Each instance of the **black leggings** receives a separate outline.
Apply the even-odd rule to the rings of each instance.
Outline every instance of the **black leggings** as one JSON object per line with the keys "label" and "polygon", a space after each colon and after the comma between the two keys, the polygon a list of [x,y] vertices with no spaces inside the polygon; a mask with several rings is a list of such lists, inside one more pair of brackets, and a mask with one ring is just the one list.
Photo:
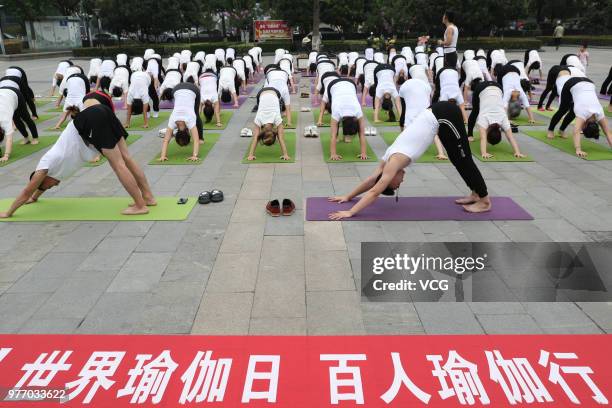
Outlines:
{"label": "black leggings", "polygon": [[444,53],[444,66],[447,67],[451,67],[456,68],[458,55],[457,57],[457,51],[449,53]]}
{"label": "black leggings", "polygon": [[487,186],[481,174],[472,157],[471,151],[461,111],[457,105],[446,101],[434,103],[432,106],[432,111],[439,123],[438,135],[448,155],[450,161],[457,170],[467,186],[481,198],[488,196]]}
{"label": "black leggings", "polygon": [[555,83],[558,75],[561,70],[563,70],[563,67],[557,65],[550,68],[548,73],[547,78],[546,86],[540,97],[538,104],[538,109],[541,109],[547,96],[550,96],[546,105],[546,109],[550,108],[553,101],[557,94]]}
{"label": "black leggings", "polygon": [[148,94],[152,102],[153,111],[155,112],[159,112],[159,97],[155,88],[154,82],[152,80],[149,86],[148,90]]}
{"label": "black leggings", "polygon": [[[612,65],[609,72],[609,73],[607,77],[603,83],[600,90],[600,94],[606,95],[612,95]],[[612,99],[611,102],[612,104]]]}
{"label": "black leggings", "polygon": [[8,89],[16,93],[18,100],[18,105],[13,115],[13,121],[15,126],[24,137],[28,138],[28,133],[27,128],[29,128],[33,138],[36,139],[38,138],[38,133],[36,125],[28,112],[28,110],[25,97],[23,95],[20,91],[14,88],[10,87],[2,87],[1,89]]}
{"label": "black leggings", "polygon": [[571,122],[575,119],[574,104],[571,92],[571,88],[578,83],[585,82],[593,82],[587,78],[581,77],[573,77],[568,80],[563,87],[563,90],[561,95],[559,108],[552,117],[548,129],[550,131],[554,131],[557,124],[563,118],[560,130],[564,131]]}

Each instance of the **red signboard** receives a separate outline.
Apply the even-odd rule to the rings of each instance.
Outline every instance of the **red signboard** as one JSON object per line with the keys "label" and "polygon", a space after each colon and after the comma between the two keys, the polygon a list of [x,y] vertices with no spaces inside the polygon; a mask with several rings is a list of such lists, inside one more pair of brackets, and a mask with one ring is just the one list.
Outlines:
{"label": "red signboard", "polygon": [[529,406],[564,407],[574,406],[597,407],[609,405],[612,397],[612,335],[596,335],[344,336],[315,337],[201,336],[42,335],[0,335],[0,407],[194,407],[199,406],[244,407],[447,407],[466,406],[515,407]]}
{"label": "red signboard", "polygon": [[255,40],[260,41],[270,39],[292,39],[292,32],[291,28],[286,21],[280,20],[254,20],[254,26]]}

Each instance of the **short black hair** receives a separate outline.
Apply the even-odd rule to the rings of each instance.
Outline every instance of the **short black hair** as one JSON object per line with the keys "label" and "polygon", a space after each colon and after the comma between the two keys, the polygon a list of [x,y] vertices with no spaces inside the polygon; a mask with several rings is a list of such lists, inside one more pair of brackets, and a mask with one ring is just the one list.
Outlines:
{"label": "short black hair", "polygon": [[342,120],[342,129],[343,135],[347,135],[348,136],[357,134],[359,130],[359,123],[357,118],[355,117],[343,117]]}
{"label": "short black hair", "polygon": [[[395,195],[395,190],[388,186],[387,186],[383,192],[380,194],[387,196],[391,196]],[[382,172],[376,179],[375,183],[378,183],[382,176]]]}
{"label": "short black hair", "polygon": [[520,80],[521,88],[522,86],[523,91],[527,93],[528,92],[531,90],[531,84],[529,80],[530,79],[525,79],[525,78]]}
{"label": "short black hair", "polygon": [[228,90],[230,89],[223,89],[221,93],[221,98],[220,98],[223,103],[230,103],[232,100],[232,96],[230,91]]}
{"label": "short black hair", "polygon": [[591,122],[587,122],[583,129],[583,133],[585,137],[586,138],[595,139],[599,139],[600,136],[599,131],[599,125],[595,122],[589,121]]}
{"label": "short black hair", "polygon": [[473,90],[474,90],[477,85],[482,82],[482,78],[476,78],[472,80],[470,84],[470,89]]}
{"label": "short black hair", "polygon": [[501,130],[501,126],[499,124],[493,123],[495,124],[492,124],[488,127],[486,132],[487,136],[487,142],[492,145],[495,145],[501,142],[502,134]]}
{"label": "short black hair", "polygon": [[115,86],[112,90],[112,95],[115,97],[121,97],[123,93],[123,89],[120,87]]}
{"label": "short black hair", "polygon": [[212,119],[214,114],[214,108],[212,102],[208,101],[207,100],[204,104],[203,112],[207,123],[211,122]]}
{"label": "short black hair", "polygon": [[383,96],[381,106],[383,110],[389,111],[393,109],[393,104],[390,96]]}
{"label": "short black hair", "polygon": [[143,114],[144,106],[142,99],[134,99],[132,102],[132,114],[137,115]]}
{"label": "short black hair", "polygon": [[446,16],[448,21],[451,23],[454,23],[455,19],[455,12],[451,10],[446,10],[445,13]]}
{"label": "short black hair", "polygon": [[195,83],[193,76],[190,76],[186,78],[185,82],[190,83]]}
{"label": "short black hair", "polygon": [[161,95],[161,100],[165,100],[172,101],[173,99],[173,90],[170,88],[165,88]]}
{"label": "short black hair", "polygon": [[402,85],[406,80],[406,78],[402,75],[403,76],[399,76],[397,81],[399,85]]}
{"label": "short black hair", "polygon": [[189,145],[190,141],[190,134],[189,130],[186,128],[182,130],[177,130],[175,136],[175,140],[178,145],[182,147]]}
{"label": "short black hair", "polygon": [[5,131],[4,129],[0,127],[0,144],[3,140],[4,142],[5,135]]}

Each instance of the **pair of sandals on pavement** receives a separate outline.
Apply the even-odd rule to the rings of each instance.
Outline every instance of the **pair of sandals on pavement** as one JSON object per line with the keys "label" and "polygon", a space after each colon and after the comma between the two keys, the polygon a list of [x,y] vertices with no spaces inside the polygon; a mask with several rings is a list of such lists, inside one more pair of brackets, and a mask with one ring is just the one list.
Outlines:
{"label": "pair of sandals on pavement", "polygon": [[201,204],[207,204],[211,202],[215,203],[220,202],[224,200],[224,195],[222,191],[215,189],[211,191],[205,191],[201,193],[200,194],[198,198],[198,203]]}
{"label": "pair of sandals on pavement", "polygon": [[304,137],[309,138],[316,138],[319,136],[318,127],[315,125],[311,125],[313,126],[306,126],[304,129]]}
{"label": "pair of sandals on pavement", "polygon": [[240,133],[240,137],[251,137],[253,136],[253,132],[251,129],[247,128],[243,128]]}
{"label": "pair of sandals on pavement", "polygon": [[286,198],[282,200],[282,206],[278,199],[275,199],[268,202],[266,206],[266,211],[270,216],[274,217],[278,217],[282,215],[284,216],[288,216],[292,215],[295,211],[296,207],[292,200]]}
{"label": "pair of sandals on pavement", "polygon": [[366,127],[365,130],[365,136],[376,136],[377,134],[377,129],[374,127]]}

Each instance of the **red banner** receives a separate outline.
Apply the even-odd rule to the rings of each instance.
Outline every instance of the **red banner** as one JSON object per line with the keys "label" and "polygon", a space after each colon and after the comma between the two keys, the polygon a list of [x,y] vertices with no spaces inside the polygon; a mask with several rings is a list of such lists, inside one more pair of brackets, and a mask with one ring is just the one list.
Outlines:
{"label": "red banner", "polygon": [[270,39],[292,39],[292,32],[291,28],[286,21],[280,20],[254,20],[254,26],[255,40],[260,41]]}
{"label": "red banner", "polygon": [[612,335],[447,336],[291,337],[202,336],[0,335],[0,407],[129,407],[133,406],[180,407],[210,406],[229,407],[348,407],[359,406],[376,407],[535,406],[609,406],[612,395]]}

